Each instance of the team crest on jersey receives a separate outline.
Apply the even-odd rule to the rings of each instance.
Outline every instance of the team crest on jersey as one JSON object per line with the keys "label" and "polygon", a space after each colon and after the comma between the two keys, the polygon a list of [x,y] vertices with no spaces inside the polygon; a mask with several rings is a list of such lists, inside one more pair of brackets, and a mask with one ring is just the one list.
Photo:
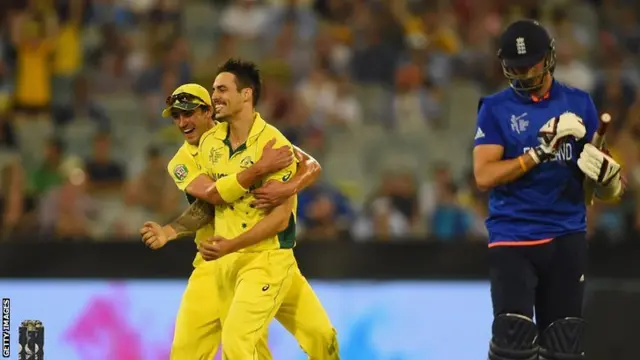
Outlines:
{"label": "team crest on jersey", "polygon": [[184,164],[180,164],[176,166],[173,171],[175,178],[181,181],[185,180],[189,173],[187,168]]}
{"label": "team crest on jersey", "polygon": [[222,150],[220,149],[211,149],[210,153],[209,154],[209,163],[213,165],[214,165],[221,159],[222,155]]}
{"label": "team crest on jersey", "polygon": [[247,156],[248,157],[243,158],[240,163],[240,167],[243,168],[248,168],[254,164],[253,159],[252,161],[251,157]]}

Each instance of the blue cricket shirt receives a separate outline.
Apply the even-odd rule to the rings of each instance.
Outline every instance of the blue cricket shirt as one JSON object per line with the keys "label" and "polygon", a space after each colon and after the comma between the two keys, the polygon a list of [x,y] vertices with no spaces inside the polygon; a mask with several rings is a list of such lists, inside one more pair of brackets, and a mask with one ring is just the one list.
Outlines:
{"label": "blue cricket shirt", "polygon": [[590,95],[584,91],[567,86],[554,80],[547,97],[539,102],[521,97],[510,87],[479,100],[475,145],[493,144],[503,146],[504,150],[503,160],[514,159],[540,144],[537,135],[540,128],[550,119],[568,111],[574,113],[583,119],[586,129],[586,137],[580,141],[571,140],[559,148],[555,160],[538,165],[516,181],[492,188],[489,198],[489,216],[486,221],[490,245],[509,245],[505,242],[532,243],[586,230],[586,210],[583,187],[584,176],[577,164],[577,160],[585,144],[590,141],[598,126],[598,114]]}

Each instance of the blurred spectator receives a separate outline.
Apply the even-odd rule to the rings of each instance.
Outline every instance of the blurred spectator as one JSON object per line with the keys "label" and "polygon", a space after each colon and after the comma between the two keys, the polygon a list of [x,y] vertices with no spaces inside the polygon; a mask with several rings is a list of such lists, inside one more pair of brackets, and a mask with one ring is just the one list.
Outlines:
{"label": "blurred spectator", "polygon": [[430,220],[429,227],[433,236],[442,241],[459,240],[463,240],[465,235],[467,235],[471,226],[471,217],[457,201],[457,187],[453,184],[449,184],[438,192],[437,200],[433,214]]}
{"label": "blurred spectator", "polygon": [[[160,60],[155,63],[141,74],[136,83],[136,89],[143,98],[146,108],[148,123],[152,128],[159,124],[158,118],[161,111],[164,106],[164,101],[179,84],[187,83],[191,81],[192,73],[189,61],[189,50],[187,42],[184,38],[175,38],[171,40],[162,42],[158,45],[161,56]],[[218,65],[210,64],[211,67],[215,69]],[[210,88],[210,83],[205,87]],[[209,80],[213,83],[213,79]]]}
{"label": "blurred spectator", "polygon": [[640,26],[638,23],[638,16],[634,8],[630,6],[624,6],[620,11],[620,19],[616,23],[617,27],[615,31],[622,47],[623,46],[626,51],[636,56],[640,55]]}
{"label": "blurred spectator", "polygon": [[269,9],[259,3],[255,0],[237,0],[225,8],[220,19],[221,28],[225,33],[245,39],[253,39],[263,34],[269,22]]}
{"label": "blurred spectator", "polygon": [[49,12],[42,13],[31,10],[15,17],[11,33],[12,42],[17,51],[17,62],[15,104],[17,109],[22,113],[43,113],[47,111],[51,101],[51,68],[49,59],[55,48],[56,22],[55,13]]}
{"label": "blurred spectator", "polygon": [[64,2],[59,5],[57,11],[60,21],[59,28],[54,55],[53,70],[53,81],[52,86],[53,92],[53,96],[52,100],[55,105],[60,104],[64,105],[72,102],[73,96],[72,88],[75,75],[80,71],[83,65],[83,56],[81,44],[81,34],[84,17],[86,0],[70,0]]}
{"label": "blurred spectator", "polygon": [[169,220],[175,215],[180,213],[181,209],[181,202],[179,201],[182,196],[171,179],[166,174],[167,159],[161,155],[159,149],[152,147],[147,150],[147,163],[143,172],[130,182],[127,187],[127,201],[132,206],[141,206],[147,211],[153,213],[159,218]]}
{"label": "blurred spectator", "polygon": [[34,167],[40,160],[46,140],[53,132],[50,115],[50,107],[52,99],[52,91],[51,87],[52,73],[50,58],[55,48],[57,32],[57,19],[53,8],[46,7],[31,7],[14,18],[11,30],[11,37],[13,45],[17,52],[17,58],[15,80],[14,109],[15,113],[16,132],[21,144],[21,155],[26,168]]}
{"label": "blurred spectator", "polygon": [[0,118],[0,234],[1,232],[0,240],[11,232],[17,224],[23,214],[25,197],[24,176],[24,171],[20,164],[20,159],[13,136],[11,128],[7,122]]}
{"label": "blurred spectator", "polygon": [[60,139],[49,139],[46,149],[44,160],[40,166],[30,174],[30,178],[31,190],[35,196],[41,196],[43,195],[53,188],[62,184],[64,180],[64,175],[61,171],[61,166],[63,161],[64,151],[64,145]]}
{"label": "blurred spectator", "polygon": [[95,122],[99,130],[103,132],[109,131],[110,121],[105,109],[93,98],[87,79],[83,76],[80,76],[75,79],[73,89],[73,95],[70,103],[62,104],[55,106],[53,110],[53,117],[56,125],[63,126],[76,120],[81,119],[88,119]]}
{"label": "blurred spectator", "polygon": [[111,156],[111,140],[109,135],[105,133],[99,133],[94,139],[93,157],[85,162],[85,167],[90,187],[92,192],[112,191],[117,190],[123,185],[125,178],[125,173],[122,165],[113,160]]}
{"label": "blurred spectator", "polygon": [[286,72],[296,82],[302,80],[307,73],[314,60],[313,55],[313,39],[303,38],[299,31],[304,25],[299,22],[296,17],[287,17],[279,28],[273,39],[269,41],[274,43],[269,48],[266,53],[265,65],[269,67],[278,67],[278,71],[282,73]]}
{"label": "blurred spectator", "polygon": [[354,80],[364,84],[370,84],[391,87],[394,79],[394,69],[399,57],[399,52],[397,48],[384,42],[382,38],[384,30],[378,25],[374,23],[368,23],[364,31],[362,45],[356,47],[352,60],[352,73]]}
{"label": "blurred spectator", "polygon": [[572,20],[570,17],[571,12],[567,9],[562,7],[559,7],[553,10],[551,23],[549,28],[550,34],[557,42],[571,47],[574,56],[580,58],[591,45],[591,37],[588,31],[581,25]]}
{"label": "blurred spectator", "polygon": [[5,236],[9,236],[10,232],[16,227],[24,211],[25,199],[24,170],[21,165],[21,159],[19,153],[18,140],[12,125],[9,121],[7,113],[0,113],[0,235],[0,241]]}
{"label": "blurred spectator", "polygon": [[354,215],[347,198],[338,190],[326,184],[318,184],[310,187],[299,194],[298,215],[299,224],[302,230],[302,235],[305,239],[318,240],[343,240],[350,237],[350,228]]}
{"label": "blurred spectator", "polygon": [[[473,239],[479,239],[483,240],[487,237],[488,233],[485,225],[485,221],[488,216],[488,193],[479,191],[476,185],[475,178],[472,170],[466,176],[462,187],[458,188],[457,195],[458,204],[464,208],[469,218],[469,226],[467,236]],[[449,187],[455,187],[450,183]]]}
{"label": "blurred spectator", "polygon": [[[180,10],[182,1],[178,0],[159,0],[149,2],[150,8],[148,9],[141,8],[135,9],[139,12],[147,12],[149,19],[149,34],[153,37],[152,42],[156,42],[161,39],[165,39],[178,33],[181,27],[181,14]],[[143,2],[137,2],[140,4]]]}
{"label": "blurred spectator", "polygon": [[356,98],[353,87],[347,78],[343,76],[337,79],[336,84],[336,100],[334,106],[328,110],[328,123],[340,127],[355,130],[363,123],[361,105]]}
{"label": "blurred spectator", "polygon": [[357,226],[357,236],[361,238],[371,237],[382,240],[391,240],[395,238],[407,238],[419,234],[423,226],[419,211],[417,191],[415,181],[412,175],[406,172],[399,172],[395,173],[388,173],[383,177],[381,186],[369,204],[366,210],[366,216]]}
{"label": "blurred spectator", "polygon": [[96,63],[94,76],[95,82],[95,91],[100,94],[109,93],[115,93],[130,90],[134,81],[134,76],[127,67],[127,63],[131,50],[124,35],[119,33],[113,24],[107,24],[102,26],[102,42],[97,50],[93,55],[93,59]]}
{"label": "blurred spectator", "polygon": [[23,215],[25,202],[24,171],[20,165],[19,158],[5,153],[0,153],[0,208],[2,217],[0,227],[1,232],[4,236],[8,236],[15,228]]}
{"label": "blurred spectator", "polygon": [[435,210],[438,202],[438,194],[444,191],[452,185],[454,185],[453,177],[450,166],[444,163],[438,163],[433,166],[432,178],[429,180],[421,184],[419,197],[420,211],[423,217],[430,218]]}
{"label": "blurred spectator", "polygon": [[297,92],[310,113],[310,119],[312,123],[318,126],[323,126],[327,120],[329,114],[335,106],[337,99],[337,87],[335,82],[325,68],[318,66],[311,71],[307,80],[301,84]]}
{"label": "blurred spectator", "polygon": [[163,127],[168,125],[167,119],[161,117],[161,111],[164,107],[167,96],[169,95],[181,84],[176,74],[170,71],[167,71],[160,74],[161,78],[160,86],[148,92],[144,96],[144,102],[146,106],[145,112],[148,127],[152,130],[159,127]]}
{"label": "blurred spectator", "polygon": [[628,111],[636,97],[636,90],[633,83],[624,76],[620,58],[614,58],[604,75],[597,83],[592,94],[595,105],[600,112],[608,112],[613,118],[618,120],[613,125],[617,130],[624,127]]}
{"label": "blurred spectator", "polygon": [[593,70],[583,62],[576,58],[576,55],[572,48],[572,43],[557,43],[557,61],[555,73],[555,78],[559,81],[563,82],[570,86],[589,92],[593,91],[595,83],[595,78]]}
{"label": "blurred spectator", "polygon": [[440,112],[438,104],[439,96],[437,89],[429,83],[423,81],[423,75],[420,68],[414,64],[407,64],[399,69],[396,75],[396,92],[394,97],[395,125],[402,133],[414,133],[420,131],[426,131],[429,122],[436,123]]}
{"label": "blurred spectator", "polygon": [[223,32],[234,37],[236,50],[236,56],[254,60],[260,59],[264,46],[263,40],[268,33],[268,27],[272,18],[268,7],[256,0],[238,0],[233,2],[224,9],[220,16],[220,27]]}
{"label": "blurred spectator", "polygon": [[40,204],[39,215],[41,231],[43,236],[59,239],[85,239],[92,234],[92,222],[98,218],[100,206],[87,194],[87,181],[86,174],[79,165],[73,161],[70,161],[63,166],[64,183],[47,193]]}
{"label": "blurred spectator", "polygon": [[228,59],[234,57],[236,53],[235,48],[235,40],[232,36],[222,33],[212,44],[212,48],[208,55],[209,56],[194,59],[195,63],[194,76],[197,82],[206,86],[206,88],[210,88],[216,75],[217,67]]}

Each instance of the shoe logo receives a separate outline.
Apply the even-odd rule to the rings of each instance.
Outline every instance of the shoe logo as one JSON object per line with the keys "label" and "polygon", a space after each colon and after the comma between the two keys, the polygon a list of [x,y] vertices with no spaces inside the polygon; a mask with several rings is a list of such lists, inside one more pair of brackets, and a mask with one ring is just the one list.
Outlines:
{"label": "shoe logo", "polygon": [[262,291],[267,291],[269,289],[270,285],[266,285],[262,287]]}

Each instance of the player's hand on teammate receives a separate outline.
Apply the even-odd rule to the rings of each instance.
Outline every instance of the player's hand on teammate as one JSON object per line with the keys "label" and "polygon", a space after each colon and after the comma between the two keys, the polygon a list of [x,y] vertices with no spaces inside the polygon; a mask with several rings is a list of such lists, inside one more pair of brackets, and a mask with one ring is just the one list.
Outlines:
{"label": "player's hand on teammate", "polygon": [[255,198],[255,199],[252,205],[259,209],[269,209],[274,208],[282,204],[289,198],[295,194],[295,190],[290,183],[283,183],[279,181],[272,180],[252,192]]}
{"label": "player's hand on teammate", "polygon": [[615,178],[620,176],[621,168],[620,164],[607,154],[593,145],[588,143],[584,147],[577,162],[578,166],[585,175],[595,181],[597,184],[606,186]]}
{"label": "player's hand on teammate", "polygon": [[162,226],[155,222],[148,221],[150,222],[145,222],[143,226],[140,230],[141,237],[146,246],[154,250],[156,250],[164,246],[168,241],[168,237]]}
{"label": "player's hand on teammate", "polygon": [[290,146],[286,145],[278,148],[274,148],[276,140],[272,139],[264,146],[262,155],[256,164],[258,166],[262,167],[264,173],[271,173],[276,172],[289,166],[294,162],[294,154]]}
{"label": "player's hand on teammate", "polygon": [[581,140],[586,134],[586,129],[583,120],[575,114],[570,112],[566,112],[561,115],[548,120],[540,129],[538,133],[538,137],[540,142],[540,146],[533,150],[531,154],[535,161],[538,163],[546,162],[554,158],[556,152],[562,144],[568,141],[572,138],[576,140]]}
{"label": "player's hand on teammate", "polygon": [[227,240],[219,236],[215,236],[201,242],[198,247],[198,251],[199,251],[204,260],[209,261],[215,260],[220,258],[235,251],[232,241]]}

